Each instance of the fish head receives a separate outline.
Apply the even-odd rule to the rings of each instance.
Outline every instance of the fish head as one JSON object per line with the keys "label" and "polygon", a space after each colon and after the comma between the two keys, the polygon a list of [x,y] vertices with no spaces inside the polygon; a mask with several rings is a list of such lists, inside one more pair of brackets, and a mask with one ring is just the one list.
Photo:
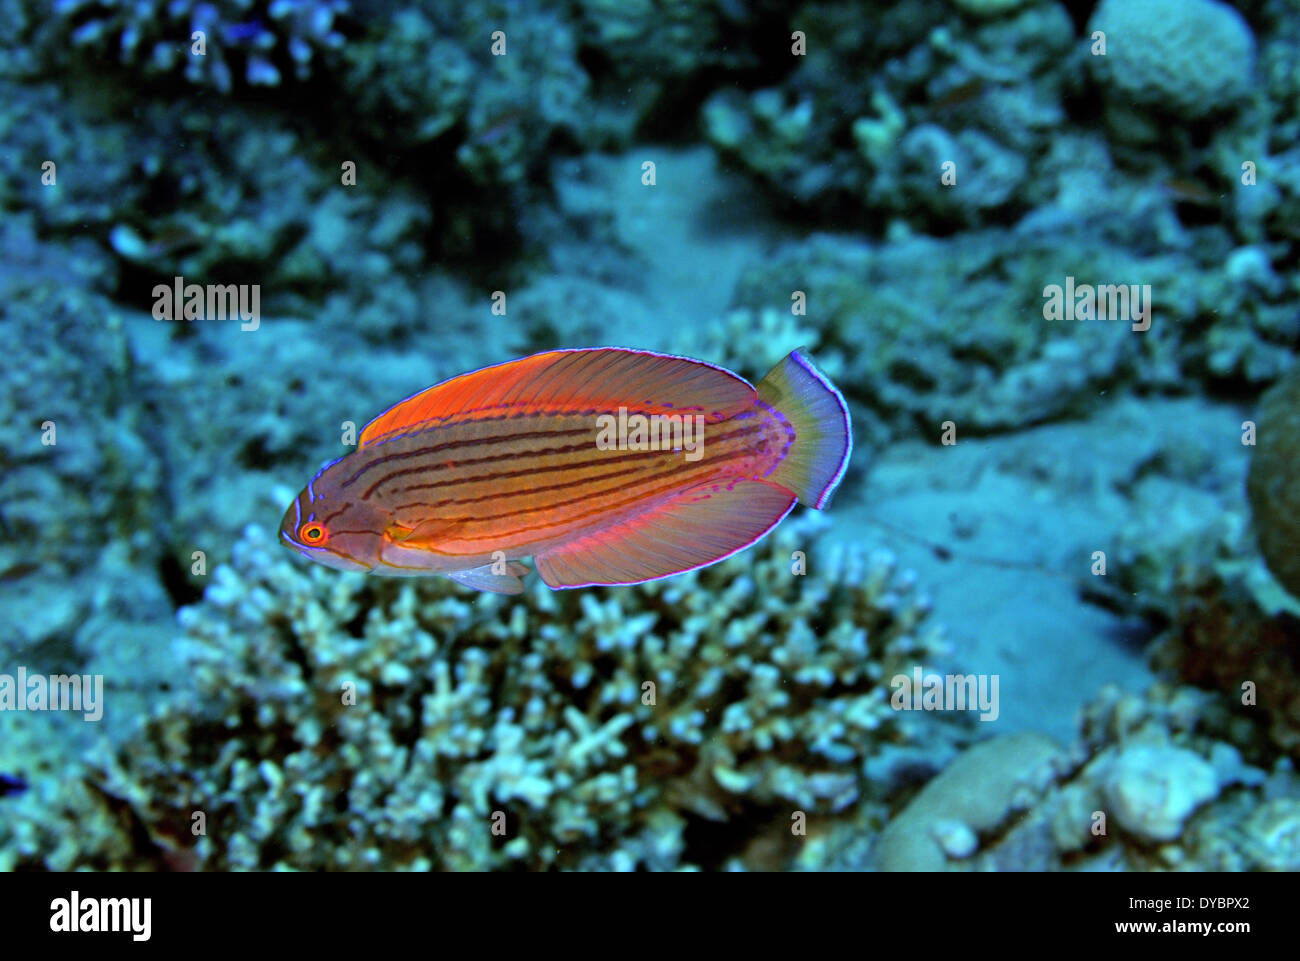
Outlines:
{"label": "fish head", "polygon": [[387,519],[374,506],[364,501],[346,497],[328,481],[329,464],[302,490],[288,507],[282,519],[279,533],[281,542],[311,560],[337,570],[368,572],[375,568],[382,548]]}

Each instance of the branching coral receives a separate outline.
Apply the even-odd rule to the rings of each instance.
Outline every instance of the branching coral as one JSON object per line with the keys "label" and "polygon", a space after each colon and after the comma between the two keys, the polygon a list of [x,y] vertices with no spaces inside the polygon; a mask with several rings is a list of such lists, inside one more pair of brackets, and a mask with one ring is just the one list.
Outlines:
{"label": "branching coral", "polygon": [[[212,868],[669,868],[716,865],[767,833],[787,860],[799,850],[789,825],[795,810],[822,821],[850,811],[867,787],[866,762],[886,744],[957,739],[959,723],[892,711],[886,677],[943,654],[941,634],[925,620],[929,605],[887,552],[819,548],[810,522],[789,522],[764,547],[705,570],[633,589],[551,593],[537,582],[522,598],[469,597],[443,579],[400,581],[304,570],[253,527],[235,548],[231,565],[217,569],[202,604],[182,612],[183,646],[194,686],[159,708],[124,752],[92,761],[105,792],[128,800],[155,838],[188,838],[195,812],[203,812],[207,828],[195,851]],[[795,551],[807,551],[808,575],[791,574]]]}
{"label": "branching coral", "polygon": [[[309,76],[314,56],[341,48],[344,39],[336,28],[336,18],[347,11],[346,0],[68,0],[55,0],[53,24],[60,35],[66,33],[73,50],[95,52],[155,76],[181,73],[190,83],[228,93],[237,82],[253,86],[275,86],[281,81],[282,69],[291,69],[300,80]],[[196,34],[202,33],[202,47],[194,46]]]}

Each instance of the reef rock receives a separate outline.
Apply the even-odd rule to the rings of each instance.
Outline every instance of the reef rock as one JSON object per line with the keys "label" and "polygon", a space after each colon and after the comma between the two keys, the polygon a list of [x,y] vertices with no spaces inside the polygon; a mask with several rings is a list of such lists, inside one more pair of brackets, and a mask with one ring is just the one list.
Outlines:
{"label": "reef rock", "polygon": [[1171,746],[1133,745],[1123,750],[1113,762],[1105,787],[1107,800],[1121,826],[1132,833],[1153,841],[1170,841],[1178,838],[1188,817],[1202,804],[1216,797],[1219,792],[1219,779],[1213,766],[1192,751]]}

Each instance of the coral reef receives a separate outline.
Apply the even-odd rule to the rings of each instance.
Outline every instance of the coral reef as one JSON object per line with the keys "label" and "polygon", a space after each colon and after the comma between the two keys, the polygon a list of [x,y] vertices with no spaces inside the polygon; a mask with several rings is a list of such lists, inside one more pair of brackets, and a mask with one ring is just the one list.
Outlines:
{"label": "coral reef", "polygon": [[[234,107],[198,122],[187,117],[188,103],[140,107],[141,123],[94,117],[95,104],[83,99],[56,110],[64,95],[53,85],[30,86],[0,122],[12,151],[0,160],[13,185],[12,201],[34,211],[41,235],[94,238],[125,267],[117,284],[103,291],[143,310],[151,310],[153,285],[178,275],[202,282],[256,282],[265,292],[261,305],[265,312],[317,309],[320,301],[372,336],[382,324],[386,336],[414,324],[421,292],[422,241],[430,227],[429,207],[405,184],[380,184],[363,169],[355,187],[342,187],[338,157],[325,157],[294,132],[256,125],[247,111]],[[57,184],[46,186],[33,174],[49,158],[57,159]],[[181,129],[195,150],[177,157],[171,155],[170,140]],[[138,158],[132,164],[119,161],[129,142]],[[206,156],[220,152],[228,161],[213,169]],[[376,300],[375,292],[390,292],[384,300]]]}
{"label": "coral reef", "polygon": [[105,0],[54,0],[46,49],[53,51],[62,45],[74,56],[92,55],[127,66],[150,78],[180,76],[190,83],[228,94],[237,83],[249,86],[278,86],[286,70],[299,80],[309,79],[314,60],[342,48],[344,41],[336,20],[349,9],[346,0]]}
{"label": "coral reef", "polygon": [[1255,725],[1226,711],[1221,699],[1193,689],[1159,684],[1140,696],[1106,688],[1083,715],[1078,741],[1067,750],[1032,732],[1003,736],[974,745],[936,777],[888,825],[875,846],[875,864],[885,870],[1295,870],[1300,863],[1299,779],[1287,759],[1275,760],[1271,772],[1246,761],[1243,751],[1263,760],[1277,755],[1261,743]]}
{"label": "coral reef", "polygon": [[1124,747],[1112,761],[1105,775],[1103,791],[1106,802],[1120,826],[1140,839],[1152,841],[1173,841],[1179,837],[1189,816],[1204,803],[1218,796],[1220,783],[1214,767],[1194,752],[1173,746],[1139,744]]}
{"label": "coral reef", "polygon": [[[1074,757],[1086,760],[1047,805],[1058,846],[1065,852],[1078,852],[1080,868],[1108,867],[1132,870],[1249,870],[1267,867],[1257,846],[1239,847],[1247,820],[1262,803],[1300,796],[1300,785],[1290,763],[1262,738],[1257,725],[1231,712],[1231,698],[1162,682],[1140,696],[1106,689],[1085,713]],[[1101,835],[1095,810],[1107,815],[1106,833]]]}
{"label": "coral reef", "polygon": [[59,724],[60,716],[0,713],[0,771],[22,771],[27,790],[2,798],[4,816],[0,818],[0,872],[37,868],[59,871],[120,869],[141,864],[144,856],[127,812],[114,805],[112,798],[80,776],[81,766],[72,760],[79,751],[111,749],[99,744],[94,747],[84,737],[87,724]]}
{"label": "coral reef", "polygon": [[[0,870],[157,868],[1300,870],[1300,568],[1296,567],[1300,309],[1300,24],[1293,0],[909,0],[901,4],[592,0],[399,4],[370,0],[0,0],[0,347],[5,348],[0,565],[4,667],[103,673],[112,697],[101,725],[50,714],[0,712]],[[447,581],[367,579],[303,567],[266,535],[298,480],[404,392],[529,351],[606,342],[696,355],[756,379],[795,346],[811,348],[852,405],[858,455],[831,522],[788,520],[763,546],[710,569],[635,588],[472,598]],[[887,550],[845,549],[877,526],[918,569],[981,668],[1018,683],[993,739],[957,716],[892,711],[887,679],[950,656],[924,596]],[[150,318],[153,286],[175,279],[259,287],[260,327]],[[1065,283],[1150,286],[1150,329],[1121,318],[1048,319],[1048,290]],[[1073,741],[1063,711],[1113,680],[1092,702]],[[1261,405],[1254,448],[1241,435],[1257,395],[1279,381]],[[1106,576],[1086,569],[1095,550],[1107,554]],[[935,443],[951,420],[961,446]]]}
{"label": "coral reef", "polygon": [[[861,431],[869,438],[922,430],[933,437],[944,420],[983,434],[1085,412],[1102,391],[1127,383],[1176,386],[1187,372],[1205,370],[1207,344],[1192,332],[1210,327],[1209,303],[1215,295],[1213,280],[1202,280],[1186,258],[1175,253],[1139,258],[1099,242],[1080,239],[1062,263],[1058,241],[1019,232],[992,231],[947,239],[905,237],[879,247],[824,234],[783,248],[744,275],[736,293],[736,304],[758,313],[774,309],[788,314],[793,290],[807,293],[807,316],[796,320],[817,333],[819,356],[842,357],[843,379]],[[1118,278],[1159,291],[1150,330],[1136,333],[1123,319],[1046,320],[1044,287],[1065,284],[1067,278]],[[766,354],[766,332],[756,328],[728,351],[742,357]],[[1263,348],[1283,355],[1282,344],[1266,343]]]}
{"label": "coral reef", "polygon": [[[158,707],[124,752],[89,755],[90,778],[106,796],[124,799],[155,839],[186,838],[192,812],[204,811],[207,829],[194,851],[208,868],[666,868],[716,866],[761,839],[794,857],[800,844],[789,825],[796,810],[815,823],[850,812],[868,789],[866,762],[886,746],[962,740],[963,723],[893,712],[885,678],[945,655],[941,634],[926,621],[927,602],[885,552],[820,550],[813,521],[783,525],[763,552],[629,592],[551,592],[534,582],[523,603],[461,596],[447,580],[397,581],[302,570],[254,527],[237,546],[230,566],[218,568],[201,604],[182,612],[183,647],[194,685]],[[791,574],[794,551],[806,552],[808,576]],[[111,849],[86,852],[90,861],[112,860]],[[504,812],[504,835],[491,830],[497,811]]]}
{"label": "coral reef", "polygon": [[[4,248],[14,255],[0,271],[0,349],[23,362],[11,364],[0,399],[0,415],[9,429],[0,476],[4,538],[0,550],[0,601],[6,613],[10,650],[32,652],[44,645],[54,645],[47,655],[59,664],[71,657],[69,641],[104,628],[91,611],[130,620],[168,615],[169,601],[150,575],[136,580],[136,564],[148,565],[162,526],[155,507],[163,483],[161,459],[145,440],[147,412],[129,402],[138,384],[120,310],[69,279],[73,272],[30,240],[30,223],[10,222],[0,227]],[[53,600],[31,585],[41,581],[60,585]],[[91,257],[84,266],[90,277],[107,266]]]}
{"label": "coral reef", "polygon": [[1123,496],[1126,509],[1123,522],[1107,541],[1108,570],[1105,577],[1089,576],[1084,583],[1088,597],[1106,606],[1146,620],[1157,632],[1171,625],[1191,599],[1207,577],[1241,576],[1265,590],[1263,581],[1271,581],[1258,560],[1243,481],[1252,448],[1242,443],[1246,411],[1207,409],[1189,398],[1155,409],[1148,400],[1134,406],[1116,429],[1141,431],[1142,441],[1128,446],[1127,461],[1109,481],[1118,495]]}
{"label": "coral reef", "polygon": [[[1057,4],[1038,4],[1017,12],[1009,3],[985,4],[998,17],[953,18],[945,3],[918,3],[872,11],[865,17],[851,4],[808,4],[790,16],[791,26],[808,34],[808,50],[781,85],[746,91],[723,87],[703,107],[705,133],[720,152],[773,188],[777,200],[835,218],[846,207],[860,210],[871,223],[892,217],[917,226],[991,223],[1046,200],[1051,181],[1036,169],[1065,118],[1061,102],[1072,29],[1067,15]],[[955,163],[955,184],[940,182],[947,162]]]}

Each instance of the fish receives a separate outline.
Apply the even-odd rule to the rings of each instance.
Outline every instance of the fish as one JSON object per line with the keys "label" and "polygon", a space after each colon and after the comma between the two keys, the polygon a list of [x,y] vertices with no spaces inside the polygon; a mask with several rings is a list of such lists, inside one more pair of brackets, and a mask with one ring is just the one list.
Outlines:
{"label": "fish", "polygon": [[1201,181],[1193,177],[1170,177],[1162,180],[1161,185],[1165,192],[1176,202],[1187,203],[1204,207],[1214,207],[1224,199],[1223,193],[1215,193]]}
{"label": "fish", "polygon": [[25,779],[21,775],[9,774],[0,771],[0,798],[21,794],[28,789],[28,785]]}
{"label": "fish", "polygon": [[987,87],[986,80],[977,77],[965,81],[950,88],[932,100],[932,106],[938,109],[943,109],[966,104],[982,95]]}
{"label": "fish", "polygon": [[0,583],[8,582],[20,579],[38,571],[41,569],[41,565],[34,562],[24,561],[9,566],[0,571]]}
{"label": "fish", "polygon": [[503,594],[520,594],[529,557],[546,586],[555,589],[638,584],[698,569],[724,560],[763,539],[799,503],[823,510],[843,478],[852,452],[851,418],[845,399],[802,348],[787,355],[756,386],[720,365],[669,354],[619,346],[552,350],[466,373],[418,392],[383,412],[362,429],[356,449],[324,465],[287,507],[278,530],[283,546],[329,568],[390,576],[444,575],[469,588]]}

